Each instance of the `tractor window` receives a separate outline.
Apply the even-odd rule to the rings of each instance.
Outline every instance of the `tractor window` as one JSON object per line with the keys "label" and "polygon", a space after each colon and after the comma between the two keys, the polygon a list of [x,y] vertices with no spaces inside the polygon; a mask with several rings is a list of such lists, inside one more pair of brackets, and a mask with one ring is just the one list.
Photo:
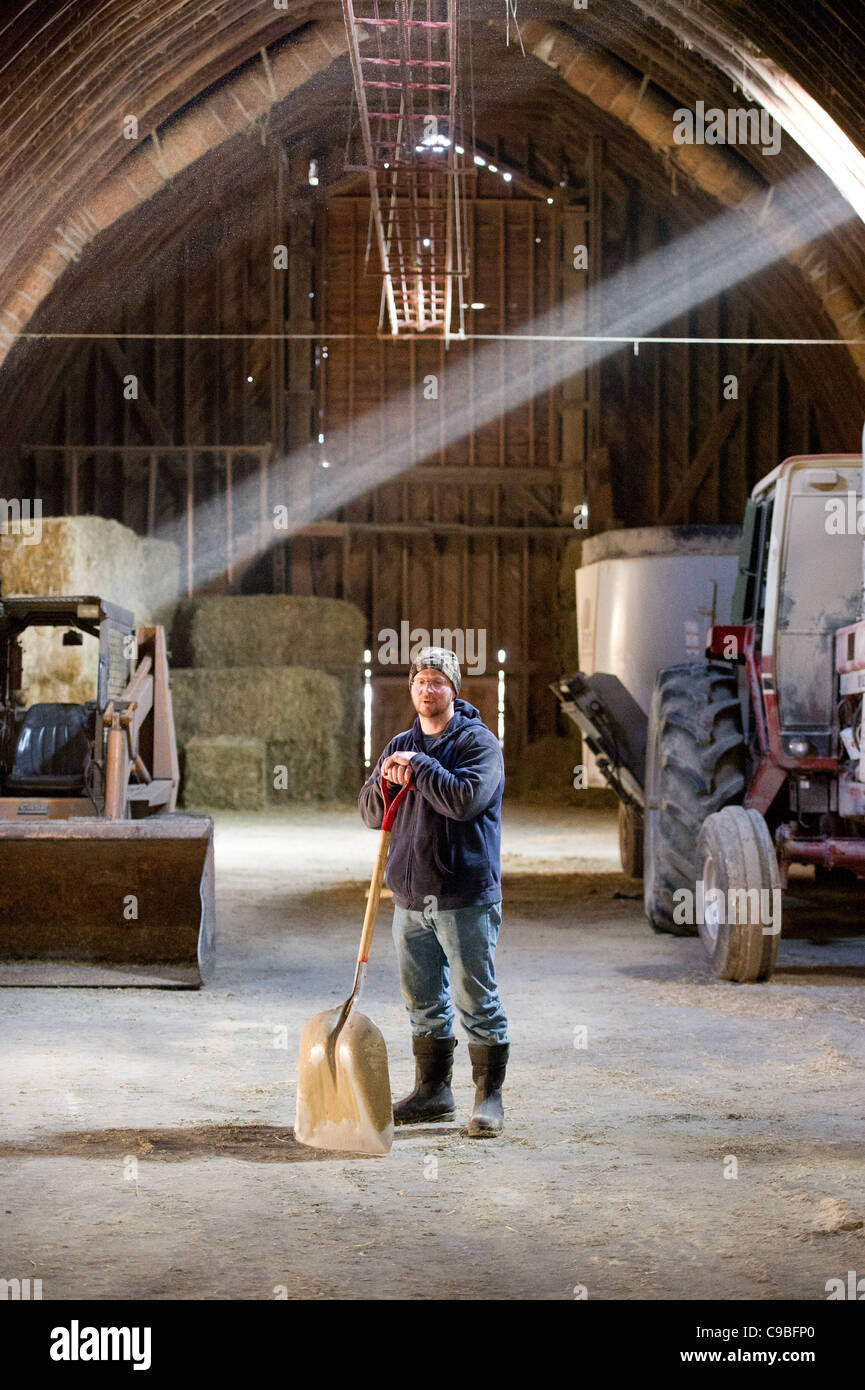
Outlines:
{"label": "tractor window", "polygon": [[738,572],[731,610],[731,622],[738,624],[750,621],[753,615],[756,565],[755,549],[756,541],[759,535],[759,513],[758,504],[750,499],[746,505],[746,510],[743,525]]}
{"label": "tractor window", "polygon": [[785,728],[831,729],[834,721],[835,690],[834,633],[837,628],[858,620],[861,613],[863,540],[854,523],[835,535],[827,525],[826,495],[815,491],[793,495],[790,500],[783,568],[781,573],[776,638],[776,679],[781,725]]}
{"label": "tractor window", "polygon": [[60,626],[32,626],[24,632],[21,640],[23,652],[23,699],[27,707],[44,702],[82,704],[95,698],[98,654],[98,640],[85,632],[81,634],[81,645],[63,645],[64,633],[71,630]]}
{"label": "tractor window", "polygon": [[768,554],[768,538],[771,522],[773,500],[772,496],[747,503],[744,521],[737,579],[731,607],[731,622],[741,624],[752,622],[762,611],[762,591],[764,586]]}

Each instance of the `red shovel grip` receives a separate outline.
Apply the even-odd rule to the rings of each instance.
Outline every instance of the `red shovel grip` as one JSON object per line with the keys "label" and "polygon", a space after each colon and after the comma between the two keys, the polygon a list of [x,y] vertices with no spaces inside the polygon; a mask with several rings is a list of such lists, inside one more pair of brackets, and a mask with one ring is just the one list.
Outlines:
{"label": "red shovel grip", "polygon": [[392,830],[398,808],[412,787],[411,783],[405,784],[391,801],[387,778],[382,777],[382,794],[384,805],[384,813],[382,829],[388,832]]}

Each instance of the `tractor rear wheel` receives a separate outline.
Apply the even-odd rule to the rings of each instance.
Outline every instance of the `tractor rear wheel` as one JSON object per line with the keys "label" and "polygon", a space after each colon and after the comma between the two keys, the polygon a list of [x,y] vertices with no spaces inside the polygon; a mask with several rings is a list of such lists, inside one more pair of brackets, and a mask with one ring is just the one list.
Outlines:
{"label": "tractor rear wheel", "polygon": [[723,661],[690,662],[660,671],[650,705],[646,766],[646,792],[644,812],[644,908],[653,930],[680,936],[696,936],[695,912],[677,911],[676,891],[686,889],[695,894],[701,866],[696,849],[698,830],[707,817],[730,805],[742,803],[745,790],[745,745],[736,669]]}
{"label": "tractor rear wheel", "polygon": [[618,836],[621,865],[624,873],[633,878],[643,878],[643,819],[641,813],[633,806],[620,802],[618,808]]}
{"label": "tractor rear wheel", "polygon": [[697,846],[702,865],[704,900],[703,920],[698,929],[714,973],[721,978],[742,983],[767,980],[774,969],[781,929],[780,880],[776,855],[765,819],[755,810],[731,805],[708,818],[701,829]]}

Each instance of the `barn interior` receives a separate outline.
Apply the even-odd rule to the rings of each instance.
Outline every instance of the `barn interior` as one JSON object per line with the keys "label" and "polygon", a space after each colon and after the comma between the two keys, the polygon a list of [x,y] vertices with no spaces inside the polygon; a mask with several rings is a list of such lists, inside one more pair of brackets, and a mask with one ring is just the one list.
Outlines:
{"label": "barn interior", "polygon": [[[816,454],[861,463],[865,392],[865,162],[859,94],[865,74],[865,20],[855,0],[761,5],[679,0],[212,0],[88,1],[16,6],[0,22],[6,88],[0,152],[0,505],[0,602],[98,596],[165,638],[176,766],[151,735],[129,825],[160,809],[213,819],[214,961],[206,979],[87,977],[12,973],[3,997],[0,1275],[49,1299],[817,1299],[861,1257],[864,936],[854,887],[800,864],[785,882],[784,928],[771,978],[743,983],[712,972],[699,936],[652,933],[643,913],[642,868],[627,856],[618,804],[562,700],[561,677],[591,669],[577,602],[577,571],[692,551],[725,560],[731,591],[749,495],[786,458]],[[305,1020],[348,992],[377,841],[357,816],[356,796],[389,739],[413,720],[408,681],[414,643],[460,644],[463,693],[498,739],[504,759],[503,914],[497,969],[511,1024],[505,1131],[496,1144],[477,1145],[465,1132],[472,1091],[466,1046],[456,1048],[457,1123],[399,1129],[387,1156],[329,1152],[299,1144],[293,1129],[299,1041]],[[116,858],[80,859],[81,835],[40,846],[16,824],[0,841],[1,913],[14,940],[38,917],[47,955],[60,900],[82,906],[116,878]],[[126,680],[99,702],[100,615],[25,630],[20,708],[98,705],[100,737]],[[413,1063],[384,894],[363,999],[386,1040],[394,1093],[410,1087]],[[23,777],[13,817],[13,784],[0,790],[0,818],[52,819],[35,779]],[[722,616],[717,586],[675,637],[685,661]],[[651,564],[626,633],[665,619]],[[148,871],[156,895],[182,862],[153,852]],[[708,136],[707,112],[757,115]],[[427,174],[392,194],[401,161]],[[154,698],[158,698],[162,638],[151,637]]]}

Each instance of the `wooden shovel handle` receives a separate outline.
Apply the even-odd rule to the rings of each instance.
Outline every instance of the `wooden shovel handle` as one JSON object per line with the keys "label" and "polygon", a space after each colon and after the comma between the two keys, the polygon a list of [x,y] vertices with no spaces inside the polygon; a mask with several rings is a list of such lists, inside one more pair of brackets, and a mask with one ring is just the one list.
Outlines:
{"label": "wooden shovel handle", "polygon": [[382,793],[384,804],[384,816],[375,865],[373,871],[367,903],[361,939],[357,958],[358,964],[368,963],[384,876],[391,831],[397,810],[411,788],[411,784],[404,785],[396,796],[391,801],[387,781],[382,779]]}

